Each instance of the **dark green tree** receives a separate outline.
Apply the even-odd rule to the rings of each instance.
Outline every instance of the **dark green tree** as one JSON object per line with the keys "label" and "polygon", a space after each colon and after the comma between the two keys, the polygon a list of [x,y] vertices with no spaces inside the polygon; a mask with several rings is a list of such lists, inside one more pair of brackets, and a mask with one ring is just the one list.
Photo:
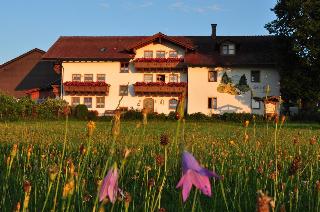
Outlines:
{"label": "dark green tree", "polygon": [[226,72],[225,71],[222,77],[221,82],[221,83],[225,84],[232,83],[232,79],[228,76]]}
{"label": "dark green tree", "polygon": [[278,18],[265,26],[268,31],[272,34],[278,35],[280,40],[279,44],[280,50],[279,59],[279,63],[281,70],[280,74],[281,78],[281,91],[283,96],[286,100],[294,102],[301,98],[302,102],[302,106],[308,110],[316,108],[316,104],[320,102],[320,18],[320,0],[278,0],[273,10]]}
{"label": "dark green tree", "polygon": [[247,83],[247,79],[244,73],[240,78],[239,82],[236,86],[240,92],[241,91],[243,93],[244,93],[250,90],[250,88],[248,84]]}

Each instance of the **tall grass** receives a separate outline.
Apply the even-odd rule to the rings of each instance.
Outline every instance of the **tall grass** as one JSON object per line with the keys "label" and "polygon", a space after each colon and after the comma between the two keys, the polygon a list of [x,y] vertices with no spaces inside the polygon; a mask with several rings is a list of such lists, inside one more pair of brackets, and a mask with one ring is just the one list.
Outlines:
{"label": "tall grass", "polygon": [[[24,210],[35,211],[53,209],[57,211],[90,211],[94,210],[117,211],[196,211],[256,211],[257,190],[261,190],[274,198],[276,211],[283,207],[288,211],[319,211],[320,193],[317,183],[320,179],[320,146],[319,142],[320,130],[316,126],[292,127],[288,124],[277,126],[273,123],[263,124],[249,123],[247,127],[242,124],[214,123],[179,122],[180,127],[174,122],[149,121],[144,125],[137,122],[121,122],[121,132],[116,138],[110,133],[111,122],[98,122],[92,135],[88,137],[87,122],[61,121],[46,122],[26,122],[0,123],[0,190],[1,194],[0,211],[11,211],[20,207]],[[211,180],[213,196],[208,198],[193,188],[187,203],[182,203],[181,191],[175,188],[181,176],[181,147],[192,152],[202,165],[215,171],[224,178],[220,181]],[[120,164],[119,197],[114,205],[106,200],[98,203],[97,198],[102,179],[114,162]],[[167,135],[169,144],[165,146],[160,144],[160,137],[163,133]],[[26,182],[30,182],[30,192],[23,187]],[[27,194],[29,198],[27,208],[23,207]]]}

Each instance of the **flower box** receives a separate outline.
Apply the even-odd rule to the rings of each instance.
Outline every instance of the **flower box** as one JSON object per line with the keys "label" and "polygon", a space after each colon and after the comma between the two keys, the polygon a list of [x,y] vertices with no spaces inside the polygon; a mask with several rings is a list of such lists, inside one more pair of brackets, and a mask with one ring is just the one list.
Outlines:
{"label": "flower box", "polygon": [[134,90],[137,95],[150,95],[148,94],[155,95],[167,95],[176,96],[186,91],[187,87],[187,83],[185,82],[176,83],[170,82],[172,83],[154,82],[148,82],[150,83],[142,82],[138,82],[134,84]]}
{"label": "flower box", "polygon": [[64,85],[64,91],[69,94],[84,95],[89,94],[93,95],[98,94],[108,95],[109,93],[109,89],[110,85],[104,82],[65,82]]}

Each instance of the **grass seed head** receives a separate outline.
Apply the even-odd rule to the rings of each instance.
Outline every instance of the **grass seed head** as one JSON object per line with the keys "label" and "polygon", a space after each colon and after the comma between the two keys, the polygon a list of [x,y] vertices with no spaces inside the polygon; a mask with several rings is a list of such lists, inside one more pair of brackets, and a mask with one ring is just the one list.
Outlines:
{"label": "grass seed head", "polygon": [[30,181],[26,180],[25,180],[23,184],[23,189],[25,193],[30,193],[31,191],[31,185]]}
{"label": "grass seed head", "polygon": [[169,136],[166,134],[161,134],[160,139],[160,144],[163,146],[165,146],[169,144]]}
{"label": "grass seed head", "polygon": [[265,194],[260,190],[258,192],[257,200],[256,204],[257,212],[269,212],[270,210],[270,209],[272,198]]}

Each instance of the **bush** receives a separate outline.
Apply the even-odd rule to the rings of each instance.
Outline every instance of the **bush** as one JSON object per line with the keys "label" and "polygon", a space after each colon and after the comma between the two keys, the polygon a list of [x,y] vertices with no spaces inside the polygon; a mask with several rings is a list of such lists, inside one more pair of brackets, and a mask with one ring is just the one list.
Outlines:
{"label": "bush", "polygon": [[142,113],[138,110],[129,110],[124,113],[122,118],[125,120],[142,120]]}
{"label": "bush", "polygon": [[86,120],[88,116],[88,109],[86,105],[80,104],[78,105],[74,108],[74,114],[77,119],[82,120]]}
{"label": "bush", "polygon": [[197,121],[208,121],[210,117],[200,112],[196,113],[194,113],[186,116],[187,121],[188,120]]}
{"label": "bush", "polygon": [[320,124],[320,112],[318,111],[302,111],[297,114],[290,117],[290,120],[294,121],[298,121],[313,122],[319,122]]}
{"label": "bush", "polygon": [[93,121],[97,120],[98,115],[99,115],[98,111],[94,110],[90,110],[90,112],[89,110],[87,116],[88,120]]}
{"label": "bush", "polygon": [[68,103],[64,100],[60,99],[49,99],[51,98],[45,100],[45,101],[41,103],[36,105],[35,110],[36,108],[36,113],[39,119],[57,119],[61,117],[62,117],[62,110],[63,112],[65,108],[68,107]]}

